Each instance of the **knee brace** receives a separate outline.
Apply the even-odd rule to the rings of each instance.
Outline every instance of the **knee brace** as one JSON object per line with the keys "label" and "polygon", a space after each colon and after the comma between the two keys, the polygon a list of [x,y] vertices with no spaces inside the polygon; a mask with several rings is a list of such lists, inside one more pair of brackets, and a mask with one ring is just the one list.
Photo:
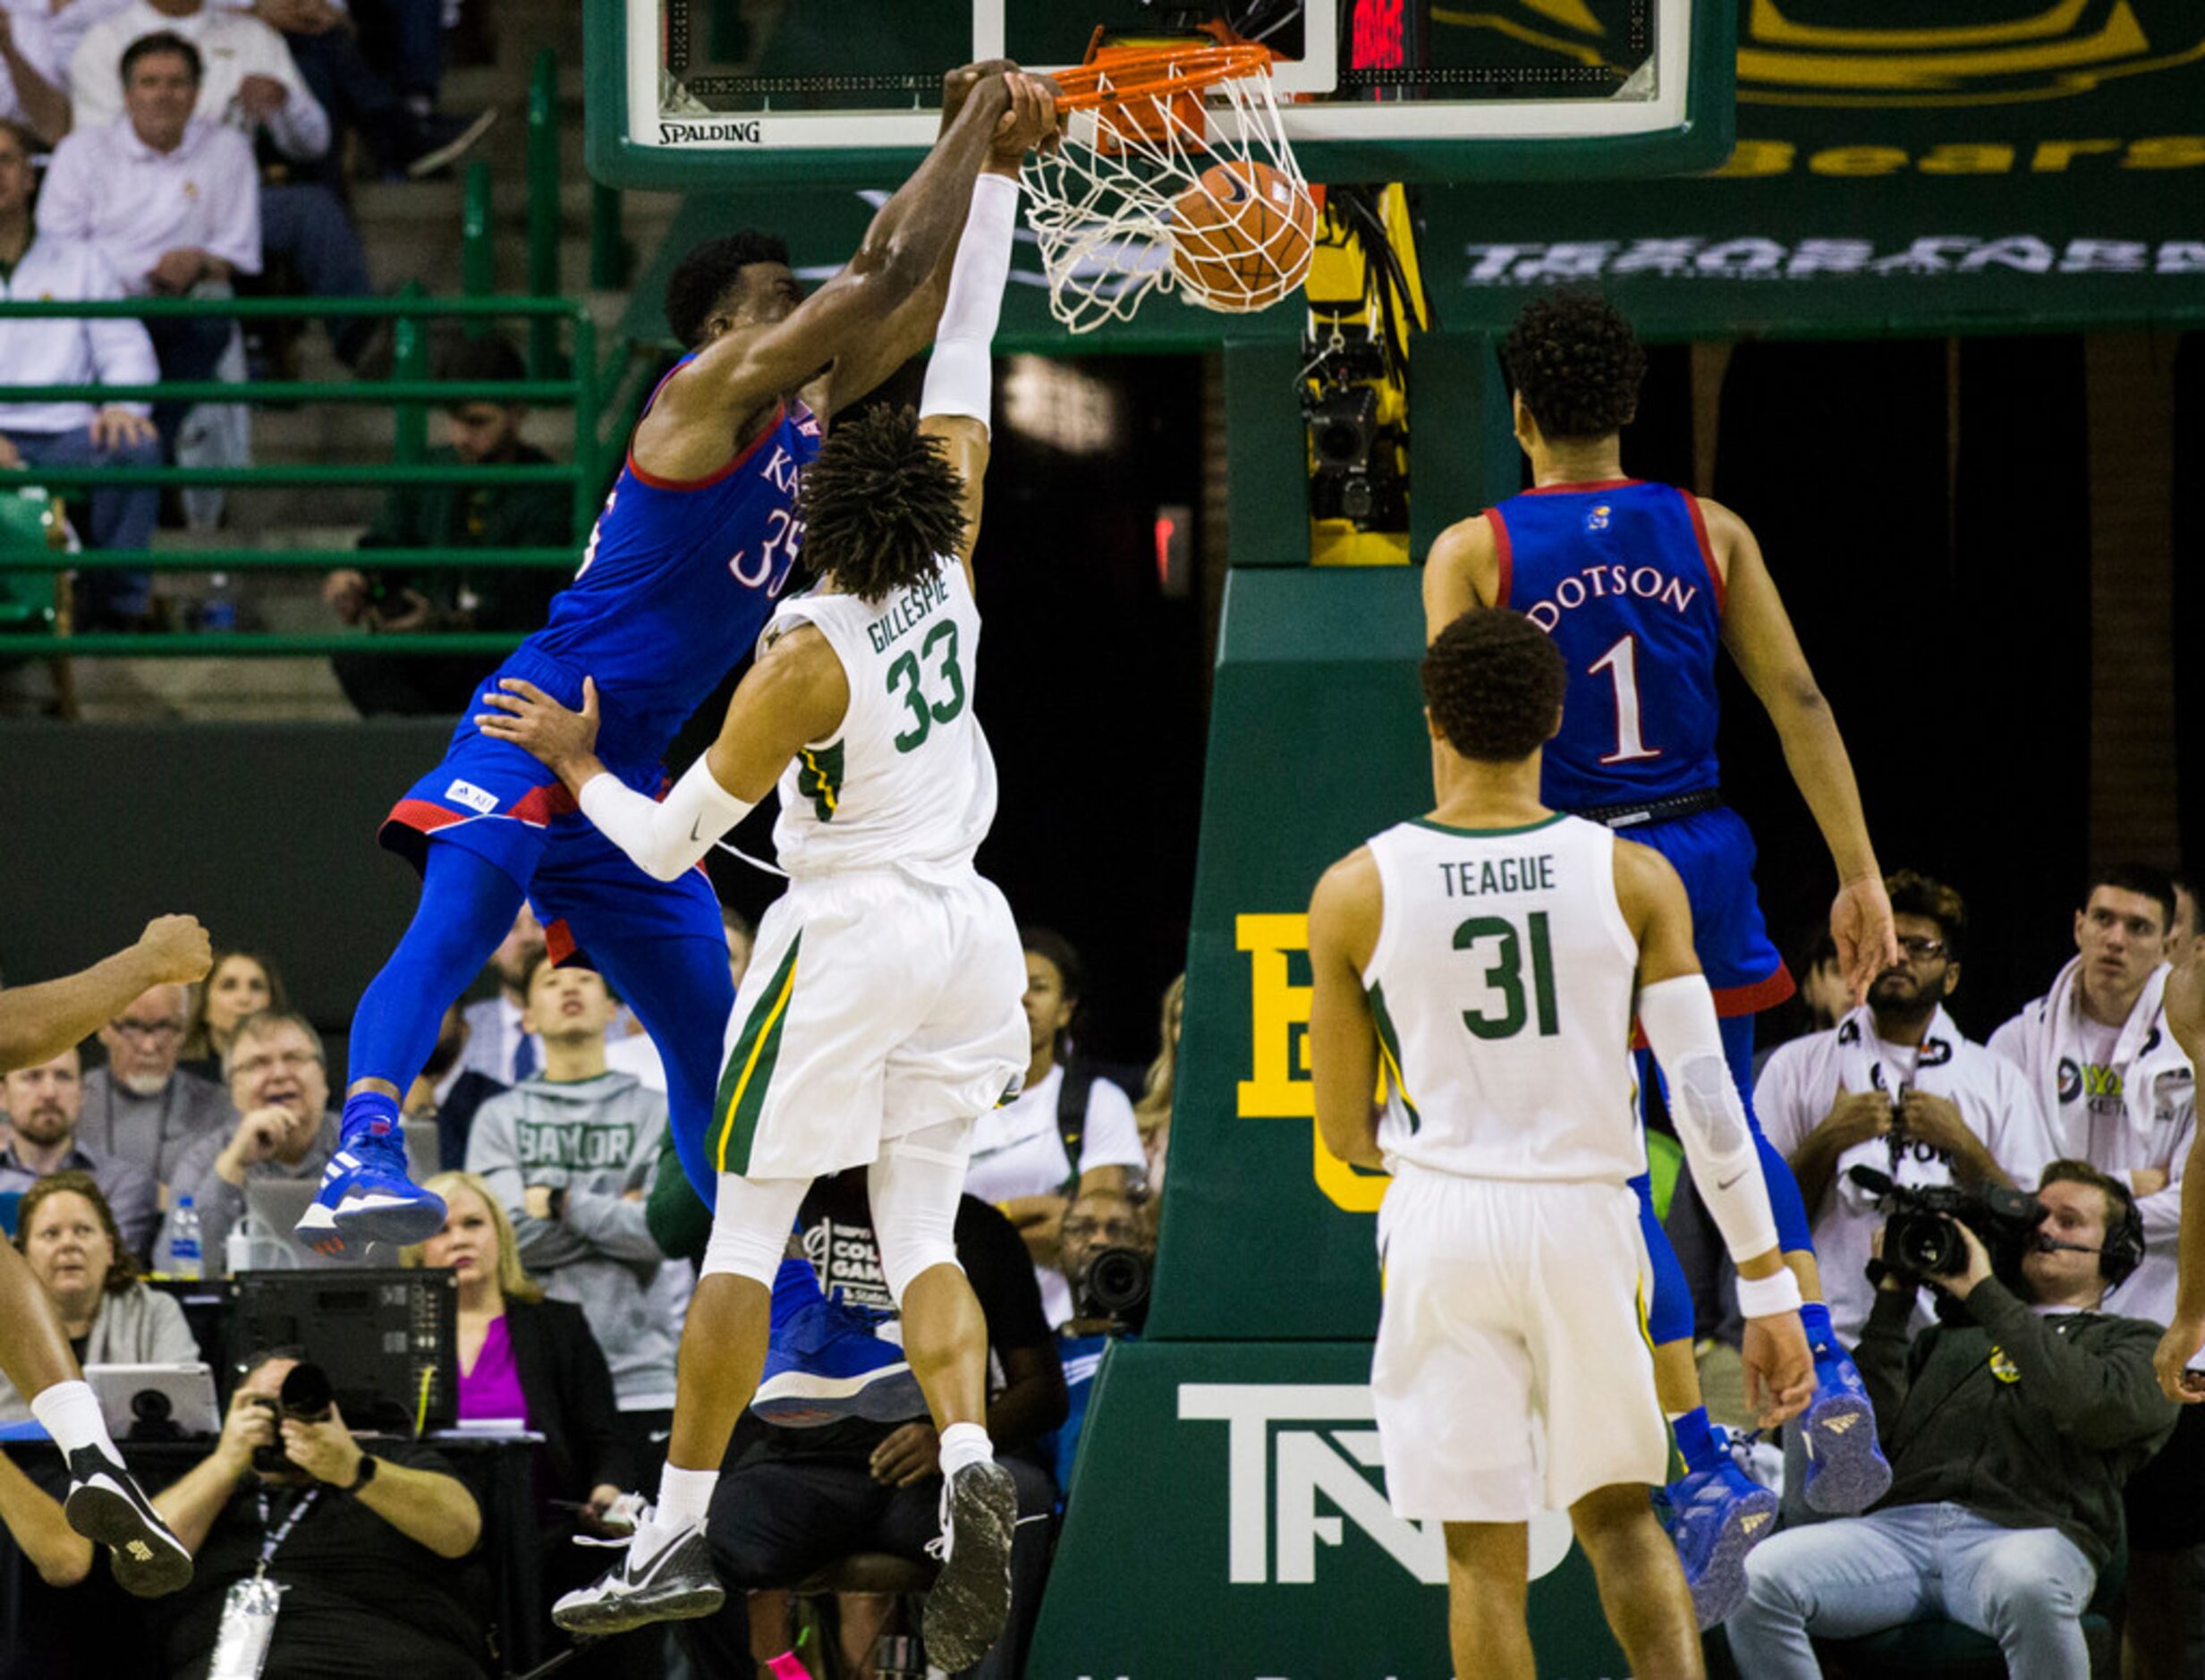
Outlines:
{"label": "knee brace", "polygon": [[729,1172],[719,1176],[717,1208],[700,1275],[728,1274],[751,1278],[770,1290],[787,1252],[791,1232],[810,1181],[807,1179],[749,1180]]}
{"label": "knee brace", "polygon": [[909,1284],[936,1265],[960,1266],[953,1234],[969,1159],[971,1123],[951,1121],[886,1142],[869,1175],[869,1191],[875,1234],[886,1280],[900,1307]]}

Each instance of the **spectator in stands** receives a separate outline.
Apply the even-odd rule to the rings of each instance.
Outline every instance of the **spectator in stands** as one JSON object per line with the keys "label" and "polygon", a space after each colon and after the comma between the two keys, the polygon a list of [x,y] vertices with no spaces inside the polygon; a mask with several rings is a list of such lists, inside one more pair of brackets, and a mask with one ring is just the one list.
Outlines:
{"label": "spectator in stands", "polygon": [[438,1127],[439,1167],[448,1172],[464,1167],[467,1145],[474,1117],[481,1104],[510,1088],[466,1065],[462,1057],[470,1035],[466,1017],[456,1002],[448,1006],[441,1022],[438,1038],[427,1063],[413,1082],[402,1107],[404,1119],[434,1121]]}
{"label": "spectator in stands", "polygon": [[1858,1165],[1907,1185],[2030,1184],[2057,1154],[2030,1084],[2010,1061],[1966,1039],[1945,1010],[1959,984],[1966,935],[1965,904],[1953,888],[1908,870],[1888,876],[1901,959],[1870,984],[1866,1001],[1831,1029],[1778,1047],[1757,1081],[1753,1099],[1768,1137],[1789,1160],[1809,1213],[1832,1321],[1840,1341],[1851,1345],[1867,1320],[1875,1293],[1865,1274],[1874,1233],[1881,1226],[1878,1196],[1846,1176]]}
{"label": "spectator in stands", "polygon": [[1029,982],[1023,1001],[1030,1026],[1030,1064],[1018,1098],[976,1120],[966,1191],[999,1206],[1017,1227],[1033,1260],[1049,1325],[1059,1325],[1071,1315],[1072,1301],[1057,1264],[1060,1224],[1074,1193],[1102,1190],[1126,1192],[1131,1173],[1145,1168],[1146,1158],[1130,1100],[1115,1084],[1062,1061],[1081,997],[1081,966],[1071,944],[1052,930],[1036,928],[1023,930]]}
{"label": "spectator in stands", "polygon": [[220,1270],[228,1232],[245,1211],[244,1187],[249,1181],[275,1178],[310,1181],[318,1176],[336,1146],[337,1121],[329,1106],[325,1054],[318,1032],[301,1015],[269,1011],[250,1017],[237,1026],[225,1063],[231,1100],[239,1116],[233,1129],[203,1136],[180,1158],[172,1184],[168,1225],[174,1225],[175,1202],[182,1196],[192,1196],[199,1216],[203,1254],[210,1271]]}
{"label": "spectator in stands", "polygon": [[55,55],[51,29],[41,9],[0,7],[0,121],[20,123],[38,150],[57,143],[71,127],[70,106],[64,89],[65,66]]}
{"label": "spectator in stands", "polygon": [[51,1175],[71,1173],[89,1175],[98,1183],[118,1227],[121,1248],[141,1261],[150,1258],[151,1244],[160,1222],[159,1187],[148,1171],[135,1162],[87,1150],[77,1137],[83,1102],[80,1053],[72,1048],[44,1063],[8,1072],[0,1082],[0,1099],[9,1124],[9,1141],[0,1149],[0,1192],[23,1192]]}
{"label": "spectator in stands", "polygon": [[640,1477],[655,1478],[665,1442],[649,1438],[670,1426],[680,1322],[655,1305],[652,1293],[666,1259],[647,1228],[645,1205],[666,1124],[666,1099],[606,1067],[605,1034],[615,1005],[602,978],[586,967],[558,967],[540,955],[526,982],[523,1026],[545,1045],[544,1068],[479,1108],[468,1143],[467,1169],[485,1179],[514,1222],[519,1259],[553,1297],[581,1307],[607,1359]]}
{"label": "spectator in stands", "polygon": [[[191,115],[203,72],[199,49],[174,33],[158,33],[134,40],[120,61],[125,119],[106,124],[78,127],[56,148],[38,201],[40,235],[89,242],[98,248],[129,296],[225,296],[232,276],[260,272],[262,242],[259,182],[248,142],[232,128]],[[149,318],[147,324],[165,381],[204,381],[213,378],[234,327],[226,318]],[[170,449],[188,403],[157,403],[152,417]]]}
{"label": "spectator in stands", "polygon": [[742,912],[730,906],[722,905],[723,928],[728,947],[731,979],[738,989],[751,959],[755,943],[755,926]]}
{"label": "spectator in stands", "polygon": [[[664,1061],[654,1041],[630,1011],[627,1030],[623,1033],[618,1022],[607,1033],[607,1063],[614,1070],[632,1074],[649,1090],[663,1093],[668,1089]],[[721,920],[728,948],[731,976],[738,989],[753,950],[754,931],[748,919],[733,908],[723,906]]]}
{"label": "spectator in stands", "polygon": [[[232,1399],[214,1452],[154,1500],[197,1559],[191,1584],[157,1608],[156,1616],[167,1674],[205,1675],[231,1589],[262,1566],[271,1539],[283,1537],[265,1561],[266,1577],[284,1590],[263,1673],[327,1680],[387,1680],[390,1676],[476,1680],[488,1672],[484,1629],[461,1591],[466,1574],[451,1566],[474,1551],[483,1529],[477,1501],[443,1457],[428,1448],[382,1438],[363,1450],[336,1409],[325,1423],[282,1418],[276,1402],[297,1358],[255,1354]],[[286,1467],[256,1471],[255,1451],[281,1446]]]}
{"label": "spectator in stands", "polygon": [[[193,118],[237,129],[250,146],[262,140],[286,165],[285,174],[262,182],[259,196],[261,258],[283,259],[295,272],[307,295],[321,298],[365,296],[370,293],[364,250],[343,205],[324,182],[309,178],[329,150],[331,133],[327,114],[305,84],[282,38],[254,16],[203,0],[133,0],[126,9],[88,31],[70,64],[71,92],[80,128],[110,124],[130,103],[116,72],[145,40],[182,41],[195,49],[201,69],[191,113]],[[341,360],[354,365],[377,327],[370,318],[330,321],[330,335]]]}
{"label": "spectator in stands", "polygon": [[[344,624],[389,632],[530,631],[544,624],[552,598],[573,575],[572,564],[541,571],[489,566],[469,571],[336,570],[325,579],[324,598]],[[360,539],[360,547],[572,548],[574,509],[571,489],[561,485],[479,485],[397,488],[388,495],[378,520]],[[466,707],[482,671],[479,656],[392,657],[361,653],[337,655],[331,662],[347,697],[362,715],[446,715]],[[446,409],[448,442],[429,452],[430,463],[487,466],[547,464],[552,458],[521,436],[528,410],[521,403],[468,399]],[[511,382],[526,378],[526,367],[510,342],[489,335],[457,341],[443,356],[438,377],[447,383]]]}
{"label": "spectator in stands", "polygon": [[2181,1175],[2196,1124],[2194,1071],[2163,1022],[2164,956],[2176,904],[2172,881],[2162,870],[2124,863],[2099,870],[2090,878],[2083,907],[2074,913],[2074,938],[2080,954],[2061,970],[2045,996],[2031,1003],[1991,1036],[1989,1048],[2016,1062],[2039,1096],[2059,1153],[2120,1177],[2137,1197],[2149,1245],[2145,1264],[2111,1297],[2115,1311],[2166,1323],[2174,1308]]}
{"label": "spectator in stands", "polygon": [[238,1023],[248,1017],[269,1010],[286,1012],[291,1007],[280,974],[270,959],[255,952],[232,951],[217,955],[208,978],[194,990],[191,1018],[182,1047],[180,1065],[212,1078],[217,1076]]}
{"label": "spectator in stands", "polygon": [[1964,1226],[1954,1225],[1967,1252],[1964,1272],[1932,1280],[1955,1304],[1949,1320],[1909,1338],[1916,1280],[1887,1277],[1855,1353],[1895,1480],[1874,1512],[1785,1530],[1749,1554],[1749,1599],[1726,1625],[1733,1656],[1751,1680],[1791,1680],[1819,1674],[1809,1636],[1851,1637],[1939,1615],[1996,1638],[2014,1675],[2085,1680],[2091,1667],[2078,1620],[2119,1541],[2122,1482],[2167,1438],[2177,1408],[2160,1395],[2151,1362],[2158,1327],[2102,1311],[2110,1271],[2100,1251],[2125,1227],[2133,1241],[2136,1210],[2125,1185],[2077,1161],[2048,1167],[2037,1192],[2046,1209],[2038,1231],[2057,1245],[2025,1254],[2018,1294],[1996,1277],[1982,1243]]}
{"label": "spectator in stands", "polygon": [[1092,1384],[1110,1340],[1138,1335],[1146,1319],[1147,1301],[1115,1314],[1106,1311],[1092,1297],[1088,1270],[1093,1257],[1107,1250],[1131,1252],[1153,1266],[1156,1249],[1155,1202],[1143,1210],[1126,1197],[1108,1191],[1080,1194],[1064,1218],[1060,1247],[1060,1267],[1074,1302],[1074,1316],[1057,1329],[1057,1346],[1067,1392],[1067,1415],[1048,1445],[1055,1480],[1067,1502],[1072,1490],[1073,1474]]}
{"label": "spectator in stands", "polygon": [[107,1063],[84,1078],[79,1141],[99,1154],[123,1158],[145,1167],[164,1185],[172,1183],[180,1157],[202,1137],[227,1131],[236,1116],[222,1086],[179,1069],[179,1055],[187,1022],[188,990],[179,984],[151,987],[98,1032]]}
{"label": "spectator in stands", "polygon": [[532,1076],[544,1064],[544,1040],[523,1024],[528,978],[547,950],[546,935],[531,907],[524,901],[505,937],[491,954],[488,965],[497,982],[497,994],[468,1005],[463,1012],[467,1028],[462,1065],[505,1085],[513,1086]]}
{"label": "spectator in stands", "polygon": [[[716,1616],[679,1625],[700,1668],[710,1674],[744,1674],[753,1649],[743,1592],[787,1587],[852,1552],[878,1551],[921,1561],[939,1529],[938,1439],[916,1393],[919,1417],[880,1422],[844,1382],[841,1404],[822,1398],[809,1427],[746,1426],[738,1433],[711,1502],[707,1531],[731,1604]],[[1002,1638],[971,1674],[995,1680],[1018,1675],[1047,1567],[1055,1484],[1039,1460],[1041,1438],[1064,1418],[1064,1379],[1023,1247],[1012,1226],[995,1209],[969,1193],[958,1206],[953,1240],[982,1311],[1003,1387],[991,1396],[986,1422],[998,1458],[1015,1481],[1022,1521],[1013,1537],[1012,1609]],[[793,1280],[831,1294],[801,1313],[856,1322],[857,1335],[895,1314],[873,1231],[863,1168],[816,1181],[798,1213],[799,1244],[812,1277]],[[880,1341],[870,1362],[821,1346],[842,1339],[805,1334],[777,1303],[776,1338],[756,1404],[762,1414],[805,1372],[902,1371],[900,1346]],[[861,1662],[869,1653],[890,1600],[844,1600],[844,1653]],[[759,1629],[775,1654],[788,1648],[784,1629]],[[776,1303],[793,1291],[777,1285]]]}
{"label": "spectator in stands", "polygon": [[[488,1183],[471,1173],[447,1170],[425,1182],[446,1201],[446,1218],[439,1234],[401,1256],[406,1266],[451,1267],[457,1283],[458,1412],[463,1423],[510,1419],[544,1436],[537,1481],[547,1600],[593,1578],[599,1567],[592,1552],[572,1544],[577,1533],[602,1539],[627,1531],[606,1526],[607,1515],[637,1478],[606,1360],[579,1307],[549,1298],[522,1264],[513,1226]],[[606,1659],[627,1658],[630,1668],[657,1655],[646,1641],[621,1641],[585,1656],[571,1671],[577,1676],[616,1672]]]}
{"label": "spectator in stands", "polygon": [[1134,1189],[1137,1197],[1160,1207],[1175,1087],[1175,1073],[1183,1011],[1185,979],[1183,972],[1173,980],[1165,992],[1160,1007],[1158,1054],[1148,1071],[1140,1100],[1133,1107],[1146,1165]]}
{"label": "spectator in stands", "polygon": [[[86,386],[84,401],[0,404],[0,467],[158,464],[159,453],[147,403],[136,402],[96,403],[99,385],[150,385],[159,373],[145,326],[134,320],[0,319],[0,364],[12,382]],[[121,281],[95,246],[38,232],[31,213],[35,136],[19,123],[0,119],[0,300],[114,301],[125,295]],[[93,487],[90,490],[89,542],[102,550],[141,550],[148,547],[157,513],[158,491],[151,487]],[[83,623],[103,625],[140,621],[150,607],[147,574],[90,571],[79,582]],[[4,42],[7,13],[0,10],[0,42]]]}
{"label": "spectator in stands", "polygon": [[[497,117],[494,108],[470,118],[438,115],[434,101],[441,73],[441,0],[363,0],[353,8],[360,33],[349,27],[345,10],[329,0],[255,0],[254,15],[281,32],[301,72],[333,119],[338,145],[346,128],[357,130],[378,174],[387,180],[425,177],[452,164],[485,135]],[[335,143],[324,180],[338,185]],[[388,52],[377,54],[373,47],[387,44]]]}
{"label": "spectator in stands", "polygon": [[[198,1361],[201,1355],[181,1307],[174,1299],[140,1283],[139,1265],[98,1184],[88,1173],[72,1170],[50,1174],[24,1193],[19,1217],[17,1244],[53,1302],[81,1365],[173,1363]],[[27,1401],[0,1375],[0,1422],[24,1422],[33,1416]]]}

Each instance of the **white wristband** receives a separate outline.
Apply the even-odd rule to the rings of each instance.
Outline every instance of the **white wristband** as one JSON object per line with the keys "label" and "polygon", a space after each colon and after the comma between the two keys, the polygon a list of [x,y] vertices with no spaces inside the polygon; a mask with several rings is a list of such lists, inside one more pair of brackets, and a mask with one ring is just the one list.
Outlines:
{"label": "white wristband", "polygon": [[1788,1267],[1780,1266],[1776,1273],[1762,1278],[1748,1278],[1742,1276],[1737,1278],[1737,1296],[1741,1313],[1748,1319],[1766,1318],[1800,1310],[1803,1300],[1796,1276]]}

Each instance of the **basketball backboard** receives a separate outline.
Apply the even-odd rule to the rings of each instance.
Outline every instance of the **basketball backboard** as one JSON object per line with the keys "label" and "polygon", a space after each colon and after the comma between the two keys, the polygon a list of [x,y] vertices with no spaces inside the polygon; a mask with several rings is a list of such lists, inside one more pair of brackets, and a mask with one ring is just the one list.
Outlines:
{"label": "basketball backboard", "polygon": [[1001,56],[1042,70],[1079,64],[1098,25],[1115,40],[1159,38],[1216,21],[1273,49],[1288,136],[1311,180],[1338,182],[1595,178],[1675,173],[1718,165],[1732,143],[1734,9],[1728,0],[1482,0],[1475,7],[1424,0],[589,0],[587,111],[590,170],[610,185],[662,188],[876,184],[911,167],[937,134],[942,73],[966,62]]}

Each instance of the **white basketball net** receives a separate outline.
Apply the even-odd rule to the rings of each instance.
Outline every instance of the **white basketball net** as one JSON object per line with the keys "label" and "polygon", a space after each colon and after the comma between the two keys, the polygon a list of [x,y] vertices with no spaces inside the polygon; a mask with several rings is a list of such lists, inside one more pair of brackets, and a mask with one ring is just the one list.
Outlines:
{"label": "white basketball net", "polygon": [[[1060,148],[1030,160],[1025,172],[1030,216],[1049,284],[1052,313],[1073,333],[1087,332],[1112,319],[1129,319],[1148,295],[1178,290],[1192,303],[1224,312],[1248,312],[1275,305],[1301,284],[1310,265],[1315,219],[1308,186],[1286,139],[1267,68],[1215,82],[1197,93],[1127,93],[1111,110],[1086,107],[1069,112]],[[1202,229],[1179,234],[1196,256],[1231,252],[1234,272],[1214,284],[1202,277],[1223,263],[1175,265],[1175,206],[1183,194],[1200,191],[1209,198],[1219,233],[1238,230],[1240,240],[1210,243]],[[1220,165],[1237,165],[1242,180],[1256,179],[1249,165],[1260,164],[1275,173],[1301,211],[1299,216],[1252,192],[1223,199],[1202,186],[1202,174]]]}

